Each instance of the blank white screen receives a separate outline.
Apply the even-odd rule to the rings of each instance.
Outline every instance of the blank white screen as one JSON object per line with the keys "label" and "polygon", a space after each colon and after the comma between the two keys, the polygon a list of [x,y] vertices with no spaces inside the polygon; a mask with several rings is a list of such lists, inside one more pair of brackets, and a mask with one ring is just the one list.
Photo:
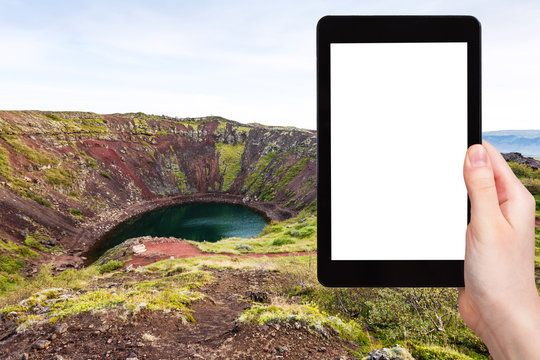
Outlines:
{"label": "blank white screen", "polygon": [[461,173],[467,144],[467,43],[349,43],[331,45],[331,155],[332,229],[331,260],[464,260],[466,217],[466,190]]}

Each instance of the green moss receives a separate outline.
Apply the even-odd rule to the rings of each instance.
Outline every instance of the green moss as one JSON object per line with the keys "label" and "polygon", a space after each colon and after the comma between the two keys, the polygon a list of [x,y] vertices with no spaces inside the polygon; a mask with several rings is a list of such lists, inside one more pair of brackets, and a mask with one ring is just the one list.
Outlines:
{"label": "green moss", "polygon": [[99,172],[101,173],[100,174],[104,177],[108,179],[112,179],[112,177],[110,173],[111,172],[105,171],[107,170],[103,170]]}
{"label": "green moss", "polygon": [[29,198],[30,198],[39,204],[47,207],[52,208],[52,203],[48,200],[38,195],[36,195],[32,192],[27,192]]}
{"label": "green moss", "polygon": [[19,245],[13,242],[0,240],[0,250],[11,253],[12,254],[16,256],[19,256],[25,259],[31,258],[35,258],[39,257],[39,254],[25,246]]}
{"label": "green moss", "polygon": [[317,229],[316,228],[315,226],[307,226],[299,230],[299,235],[297,235],[301,238],[305,238],[310,236],[315,233]]}
{"label": "green moss", "polygon": [[308,160],[308,158],[303,158],[297,162],[286,171],[277,188],[277,192],[278,191],[282,189],[293,179],[299,174],[306,165]]}
{"label": "green moss", "polygon": [[65,121],[58,116],[59,115],[53,114],[45,114],[45,116],[52,120],[60,122],[63,121]]}
{"label": "green moss", "polygon": [[151,145],[147,143],[144,141],[142,141],[142,145],[146,148],[146,150],[152,158],[155,158],[155,152]]}
{"label": "green moss", "polygon": [[111,260],[104,264],[99,266],[98,269],[99,273],[102,274],[120,269],[123,265],[124,263],[120,261],[116,260]]}
{"label": "green moss", "polygon": [[14,151],[21,154],[31,161],[37,164],[42,165],[54,165],[58,163],[58,159],[53,155],[44,153],[43,151],[39,152],[33,149],[25,144],[19,139],[15,136],[11,135],[2,135],[1,137],[11,146]]}
{"label": "green moss", "polygon": [[282,322],[285,321],[301,321],[307,323],[309,327],[326,326],[331,327],[339,333],[339,336],[345,339],[354,341],[361,345],[366,346],[369,344],[369,338],[360,325],[353,321],[347,322],[336,316],[330,316],[326,313],[322,311],[314,304],[301,304],[265,305],[255,304],[249,309],[244,311],[241,315],[238,321],[243,322],[255,322],[261,324],[274,321]]}
{"label": "green moss", "polygon": [[187,183],[186,182],[184,173],[179,170],[175,170],[174,172],[176,175],[178,179],[177,185],[180,191],[182,192],[186,191],[187,187]]}
{"label": "green moss", "polygon": [[[160,311],[174,311],[181,322],[194,321],[189,306],[192,301],[204,298],[203,294],[194,290],[213,280],[210,272],[198,270],[198,265],[191,261],[182,266],[176,261],[162,261],[143,268],[147,281],[131,281],[121,273],[122,285],[118,287],[114,279],[109,287],[95,289],[98,280],[113,278],[116,274],[98,275],[103,272],[107,272],[119,266],[119,262],[111,262],[101,266],[92,266],[79,270],[67,270],[58,276],[53,276],[50,266],[43,267],[33,280],[23,281],[14,275],[11,286],[9,280],[4,280],[0,271],[0,289],[4,286],[11,305],[4,306],[0,311],[4,315],[12,311],[19,312],[19,329],[27,328],[38,322],[54,323],[66,316],[87,312],[100,311],[114,308],[131,313],[144,309]],[[36,305],[46,306],[51,311],[36,318],[32,311]],[[76,292],[83,288],[85,292]]]}
{"label": "green moss", "polygon": [[263,179],[262,174],[267,168],[271,162],[278,154],[278,153],[274,151],[260,157],[258,161],[252,174],[249,175],[244,184],[243,191],[250,189],[251,194],[258,192],[263,183]]}
{"label": "green moss", "polygon": [[313,179],[309,179],[306,183],[300,190],[301,192],[306,190],[307,189],[312,185],[313,185],[314,181]]}
{"label": "green moss", "polygon": [[51,239],[51,237],[44,228],[36,230],[30,234],[26,236],[24,243],[28,246],[44,252],[53,252],[61,249],[61,245],[57,245],[50,247],[45,247],[43,244]]}
{"label": "green moss", "polygon": [[454,350],[448,348],[435,345],[411,345],[411,354],[415,359],[420,360],[446,360],[450,359],[455,360],[474,360],[472,357],[465,355]]}
{"label": "green moss", "polygon": [[80,209],[72,208],[70,208],[70,213],[76,216],[82,216],[83,213],[82,212]]}
{"label": "green moss", "polygon": [[0,255],[0,271],[5,273],[12,274],[17,273],[23,266],[24,268],[25,263],[23,260],[14,258],[12,256],[6,255]]}
{"label": "green moss", "polygon": [[222,190],[227,192],[241,170],[241,162],[245,147],[245,143],[227,144],[220,142],[216,144],[216,148],[219,158],[219,164],[220,174],[223,178]]}
{"label": "green moss", "polygon": [[295,242],[296,241],[290,238],[277,238],[279,239],[275,239],[272,243],[272,246],[279,246],[289,244],[294,244]]}
{"label": "green moss", "polygon": [[88,165],[89,166],[91,167],[89,168],[95,168],[97,167],[97,163],[95,159],[89,156],[86,157],[86,158]]}
{"label": "green moss", "polygon": [[267,184],[263,189],[260,194],[260,199],[263,201],[270,201],[274,199],[275,195],[275,193],[274,188],[272,184]]}
{"label": "green moss", "polygon": [[4,147],[0,145],[0,175],[6,178],[7,179],[11,179],[12,171],[11,165],[8,152]]}
{"label": "green moss", "polygon": [[8,292],[18,288],[18,287],[23,280],[22,277],[17,274],[12,274],[4,273],[0,272],[0,295],[4,295]]}
{"label": "green moss", "polygon": [[71,188],[73,184],[73,180],[74,176],[70,170],[59,168],[52,168],[44,170],[45,177],[48,183],[52,185],[57,185],[63,188],[67,189]]}

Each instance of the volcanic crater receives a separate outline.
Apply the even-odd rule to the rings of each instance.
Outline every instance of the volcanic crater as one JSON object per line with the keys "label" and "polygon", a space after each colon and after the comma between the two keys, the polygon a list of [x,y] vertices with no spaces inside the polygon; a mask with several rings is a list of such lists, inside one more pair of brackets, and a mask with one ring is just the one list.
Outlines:
{"label": "volcanic crater", "polygon": [[196,202],[212,202],[238,204],[248,207],[264,215],[267,219],[280,221],[294,216],[304,208],[316,206],[316,153],[317,137],[315,131],[288,127],[272,127],[254,123],[244,124],[218,117],[181,118],[133,113],[104,115],[86,112],[0,111],[0,237],[9,241],[29,245],[44,254],[39,262],[81,262],[83,255],[101,238],[119,224],[133,217],[161,208]]}

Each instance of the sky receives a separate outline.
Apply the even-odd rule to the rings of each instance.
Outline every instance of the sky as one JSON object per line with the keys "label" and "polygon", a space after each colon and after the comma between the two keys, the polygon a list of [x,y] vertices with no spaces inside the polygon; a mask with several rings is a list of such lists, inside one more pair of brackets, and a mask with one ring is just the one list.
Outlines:
{"label": "sky", "polygon": [[315,27],[318,19],[329,14],[381,15],[406,14],[474,15],[482,22],[483,54],[483,130],[540,129],[540,2],[520,0],[510,1],[434,1],[365,0],[307,1],[143,1],[139,0],[125,1],[30,1],[0,0],[0,110],[75,110],[108,113],[136,112],[185,117],[216,115],[246,123],[251,122],[316,129]]}

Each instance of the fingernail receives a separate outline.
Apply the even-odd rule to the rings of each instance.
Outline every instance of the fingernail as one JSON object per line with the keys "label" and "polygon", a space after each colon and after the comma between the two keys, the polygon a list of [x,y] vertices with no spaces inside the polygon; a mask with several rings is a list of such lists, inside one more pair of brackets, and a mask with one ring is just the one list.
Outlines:
{"label": "fingernail", "polygon": [[476,146],[472,146],[469,152],[469,159],[472,166],[473,167],[479,167],[486,166],[487,164],[487,154],[484,147],[481,145],[474,145]]}

